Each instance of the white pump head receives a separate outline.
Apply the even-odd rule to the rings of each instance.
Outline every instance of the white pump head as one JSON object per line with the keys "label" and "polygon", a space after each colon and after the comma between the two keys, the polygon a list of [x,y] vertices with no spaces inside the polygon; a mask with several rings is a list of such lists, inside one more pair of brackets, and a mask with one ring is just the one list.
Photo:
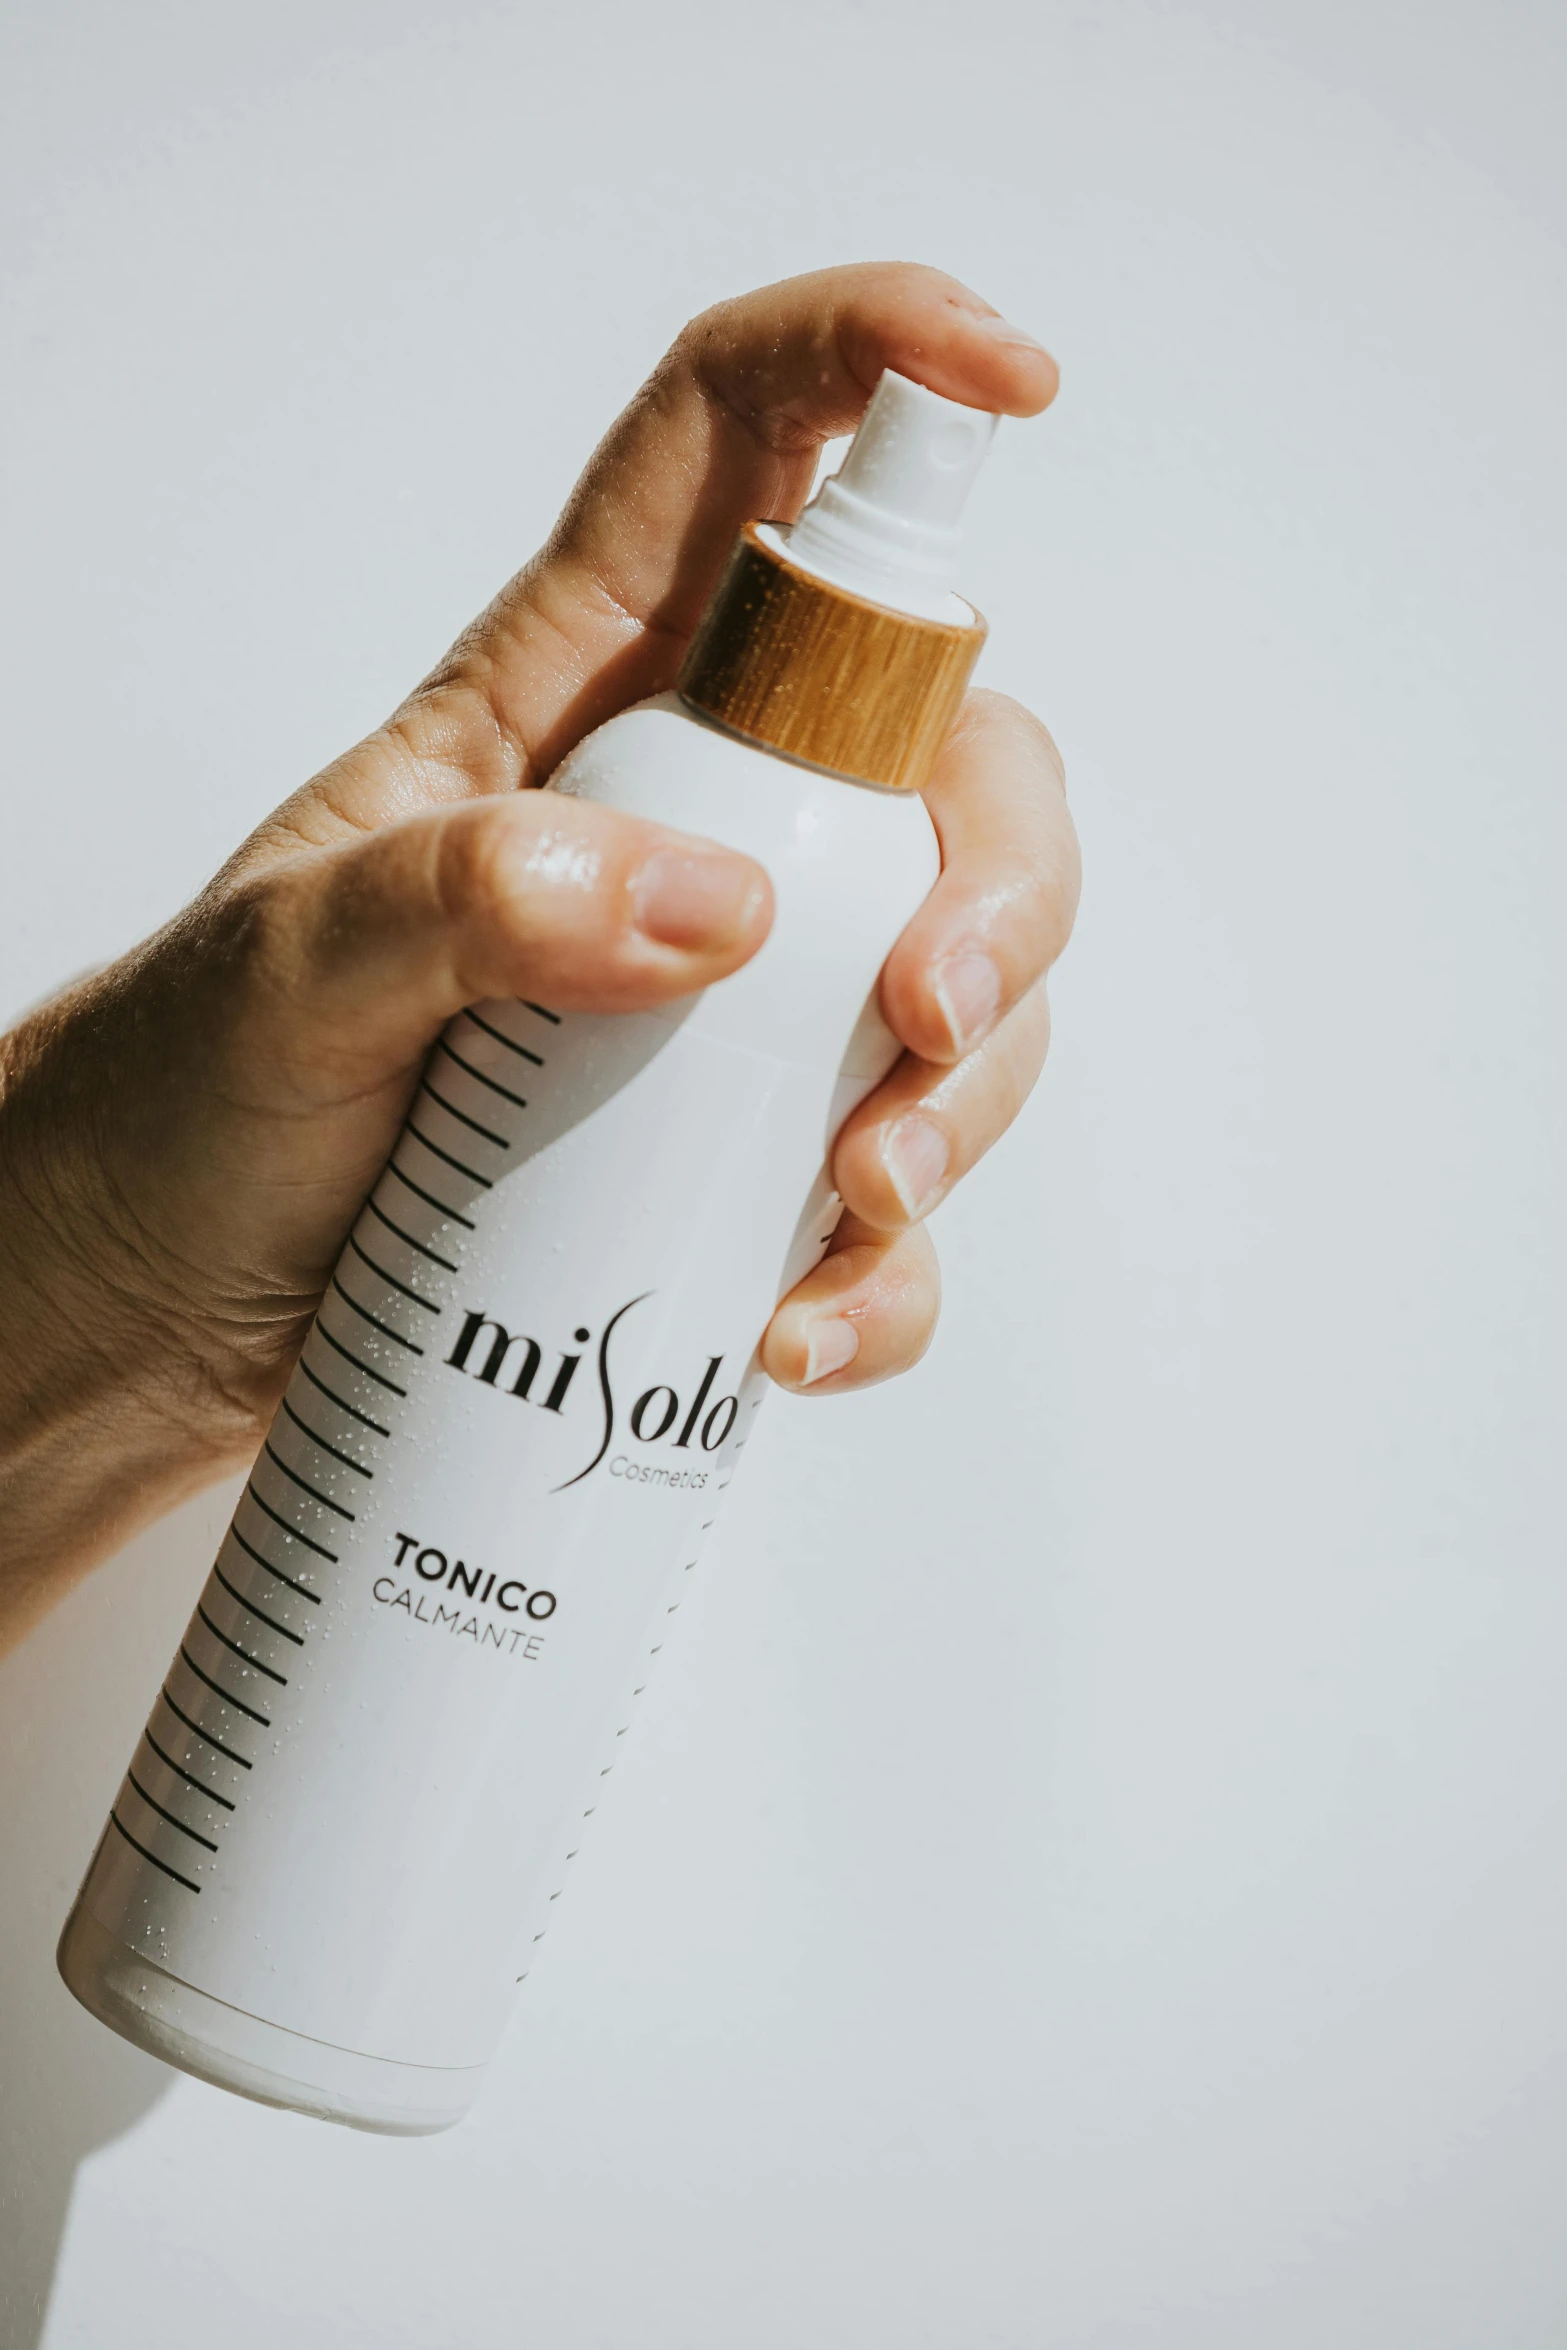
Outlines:
{"label": "white pump head", "polygon": [[947,399],[889,370],[878,385],[839,472],[827,480],[791,530],[778,536],[791,562],[873,601],[919,616],[963,623],[973,614],[953,593],[953,572],[963,508],[996,431],[997,416]]}

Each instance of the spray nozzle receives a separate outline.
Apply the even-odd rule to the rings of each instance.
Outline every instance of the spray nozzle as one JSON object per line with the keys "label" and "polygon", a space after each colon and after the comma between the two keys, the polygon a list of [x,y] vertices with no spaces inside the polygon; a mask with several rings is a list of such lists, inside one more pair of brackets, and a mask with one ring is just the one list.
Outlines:
{"label": "spray nozzle", "polygon": [[886,605],[926,617],[953,618],[953,570],[962,512],[999,421],[994,414],[953,402],[890,370],[882,376],[839,472],[825,482],[785,539],[790,560],[840,586]]}

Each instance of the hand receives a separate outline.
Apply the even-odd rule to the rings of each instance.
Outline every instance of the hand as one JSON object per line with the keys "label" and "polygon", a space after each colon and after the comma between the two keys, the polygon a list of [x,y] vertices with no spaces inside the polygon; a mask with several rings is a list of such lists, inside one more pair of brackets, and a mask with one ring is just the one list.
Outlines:
{"label": "hand", "polygon": [[[961,286],[926,269],[891,265],[829,270],[723,304],[691,324],[596,452],[549,542],[386,725],[285,802],[186,911],[144,946],[34,1015],[4,1043],[0,1100],[0,1485],[7,1538],[0,1619],[13,1638],[78,1574],[175,1501],[255,1452],[352,1220],[395,1139],[430,1044],[456,1009],[492,994],[600,1011],[647,1007],[697,990],[737,969],[764,939],[772,912],[767,875],[745,856],[587,803],[534,792],[577,740],[623,706],[668,687],[717,570],[743,520],[794,517],[809,492],[820,442],[852,428],[887,365],[955,399],[1017,415],[1038,412],[1056,390],[1051,358]],[[1005,1128],[1039,1073],[1048,1034],[1043,975],[1066,941],[1077,899],[1076,851],[1053,744],[1016,704],[973,695],[928,794],[945,869],[885,967],[882,1005],[906,1054],[839,1136],[833,1174],[848,1209],[828,1257],[781,1305],[764,1341],[764,1366],[784,1386],[834,1392],[905,1369],[927,1345],[939,1303],[935,1259],[920,1219]]]}

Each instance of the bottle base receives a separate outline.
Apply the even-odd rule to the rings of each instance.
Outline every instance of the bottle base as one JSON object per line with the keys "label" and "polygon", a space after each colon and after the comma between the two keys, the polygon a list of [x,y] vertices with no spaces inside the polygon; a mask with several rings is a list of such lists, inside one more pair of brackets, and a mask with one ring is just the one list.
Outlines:
{"label": "bottle base", "polygon": [[438,2068],[381,2059],[305,2037],[226,2004],[175,1977],[112,1935],[80,1905],[69,1917],[56,1954],[60,1976],[80,2004],[117,2034],[180,2070],[254,2101],[382,2135],[426,2135],[451,2127],[466,2114],[486,2067]]}

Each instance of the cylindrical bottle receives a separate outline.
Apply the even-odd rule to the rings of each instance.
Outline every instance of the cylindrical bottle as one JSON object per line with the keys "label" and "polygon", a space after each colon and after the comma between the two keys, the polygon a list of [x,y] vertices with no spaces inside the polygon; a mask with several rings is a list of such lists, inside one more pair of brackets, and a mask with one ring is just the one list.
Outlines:
{"label": "cylindrical bottle", "polygon": [[725,842],[761,860],[775,885],[776,921],[762,951],[732,979],[657,1012],[607,1018],[491,1001],[458,1015],[434,1050],[400,1141],[362,1211],[131,1764],[61,1941],[60,1970],[76,1996],[113,2028],[190,2072],[251,2096],[371,2129],[421,2133],[455,2122],[470,2102],[750,1430],[765,1384],[754,1353],[777,1298],[818,1259],[839,1213],[824,1167],[835,1128],[896,1057],[875,1005],[880,964],[936,876],[939,854],[918,789],[954,714],[984,630],[946,587],[950,540],[995,420],[886,376],[844,468],[791,533],[755,525],[742,534],[674,692],[619,716],[576,749],[551,786]]}

